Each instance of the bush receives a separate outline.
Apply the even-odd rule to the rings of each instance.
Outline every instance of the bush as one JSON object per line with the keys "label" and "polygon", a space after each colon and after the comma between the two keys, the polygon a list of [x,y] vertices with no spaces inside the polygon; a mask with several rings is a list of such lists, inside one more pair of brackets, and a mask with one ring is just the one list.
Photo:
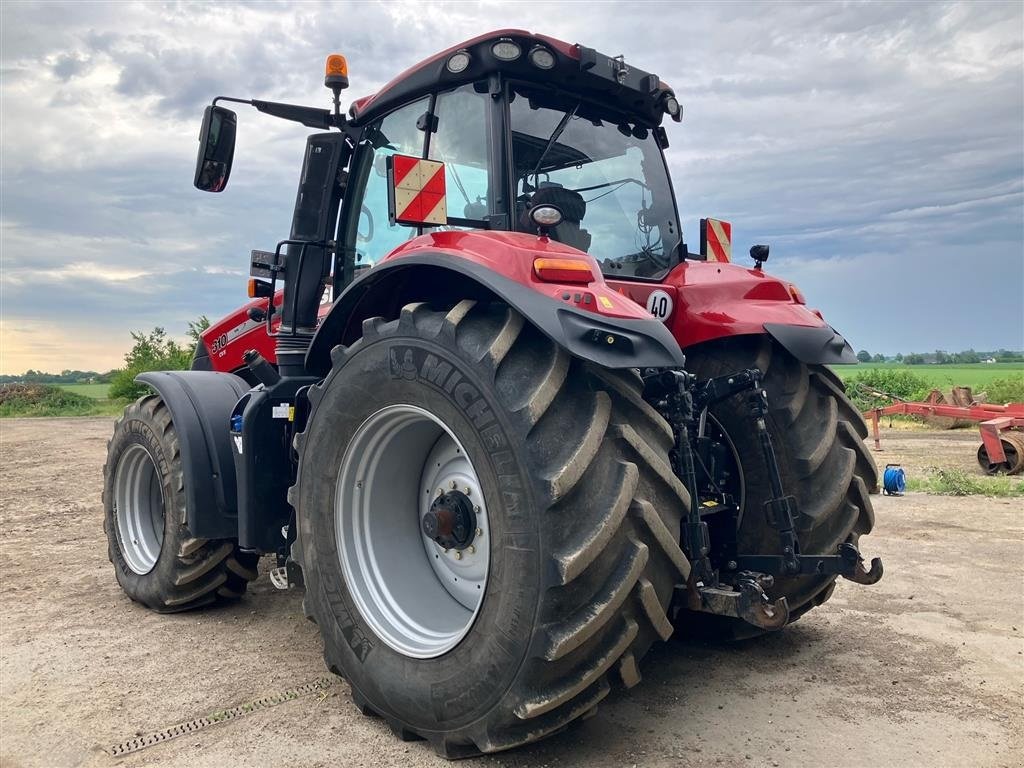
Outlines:
{"label": "bush", "polygon": [[987,398],[987,402],[996,404],[1017,403],[1024,403],[1024,374],[1012,377],[992,380],[984,389]]}
{"label": "bush", "polygon": [[192,346],[182,345],[167,336],[166,331],[160,327],[155,328],[148,334],[140,332],[132,332],[132,337],[135,343],[132,348],[125,356],[125,367],[115,371],[111,377],[110,398],[133,401],[150,390],[145,385],[137,384],[134,380],[138,374],[148,371],[173,370],[185,370],[190,368],[194,347],[198,342],[201,334],[209,325],[208,319],[204,316],[189,324],[189,335],[193,343]]}
{"label": "bush", "polygon": [[2,384],[0,388],[0,417],[51,416],[66,416],[89,415],[97,412],[97,402],[92,398],[62,389],[54,385],[34,384]]}
{"label": "bush", "polygon": [[848,394],[857,407],[862,411],[891,404],[895,400],[921,400],[926,398],[932,388],[927,379],[909,370],[894,368],[877,368],[859,372],[846,381]]}

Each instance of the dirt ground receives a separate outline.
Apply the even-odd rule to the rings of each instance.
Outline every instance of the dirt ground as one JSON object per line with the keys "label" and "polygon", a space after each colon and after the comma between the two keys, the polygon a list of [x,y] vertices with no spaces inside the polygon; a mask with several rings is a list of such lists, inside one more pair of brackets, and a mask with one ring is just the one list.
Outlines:
{"label": "dirt ground", "polygon": [[[875,497],[878,523],[863,549],[886,560],[886,577],[873,588],[841,582],[831,602],[780,633],[723,648],[676,642],[657,647],[646,659],[642,685],[609,698],[594,718],[542,744],[461,764],[468,766],[948,766],[1018,766],[1024,764],[1024,509],[1020,500],[910,495],[902,498]],[[357,714],[344,681],[333,682],[323,693],[306,695],[115,759],[105,750],[127,739],[326,677],[317,628],[302,618],[299,593],[276,591],[264,576],[236,606],[186,615],[158,616],[128,601],[115,583],[101,526],[100,484],[109,419],[45,419],[0,421],[0,766],[282,765],[313,766],[446,766],[422,742],[402,743],[380,721]],[[886,432],[879,464],[900,460],[911,472],[939,463],[974,467],[975,433]]]}

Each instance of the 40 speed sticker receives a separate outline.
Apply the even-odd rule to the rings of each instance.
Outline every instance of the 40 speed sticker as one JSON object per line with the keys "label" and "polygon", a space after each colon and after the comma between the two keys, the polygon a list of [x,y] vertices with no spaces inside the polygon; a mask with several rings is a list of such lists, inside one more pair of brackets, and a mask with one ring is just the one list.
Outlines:
{"label": "40 speed sticker", "polygon": [[671,296],[664,290],[656,289],[648,297],[646,305],[647,310],[656,318],[663,321],[668,319],[671,315],[673,310],[673,301]]}

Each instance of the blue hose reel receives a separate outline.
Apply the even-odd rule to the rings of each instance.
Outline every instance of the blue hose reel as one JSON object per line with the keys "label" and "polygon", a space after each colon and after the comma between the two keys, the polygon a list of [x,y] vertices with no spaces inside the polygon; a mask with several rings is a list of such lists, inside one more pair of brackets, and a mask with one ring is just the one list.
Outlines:
{"label": "blue hose reel", "polygon": [[905,473],[901,465],[895,464],[887,464],[883,474],[883,492],[887,495],[903,495],[905,490],[906,484]]}

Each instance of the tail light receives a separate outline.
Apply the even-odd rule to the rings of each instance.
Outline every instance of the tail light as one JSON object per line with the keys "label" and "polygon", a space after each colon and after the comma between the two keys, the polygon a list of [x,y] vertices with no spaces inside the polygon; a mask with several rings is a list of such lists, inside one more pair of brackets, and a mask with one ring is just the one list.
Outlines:
{"label": "tail light", "polygon": [[537,257],[534,261],[534,271],[539,280],[546,282],[588,284],[595,281],[595,275],[590,262],[581,259]]}

